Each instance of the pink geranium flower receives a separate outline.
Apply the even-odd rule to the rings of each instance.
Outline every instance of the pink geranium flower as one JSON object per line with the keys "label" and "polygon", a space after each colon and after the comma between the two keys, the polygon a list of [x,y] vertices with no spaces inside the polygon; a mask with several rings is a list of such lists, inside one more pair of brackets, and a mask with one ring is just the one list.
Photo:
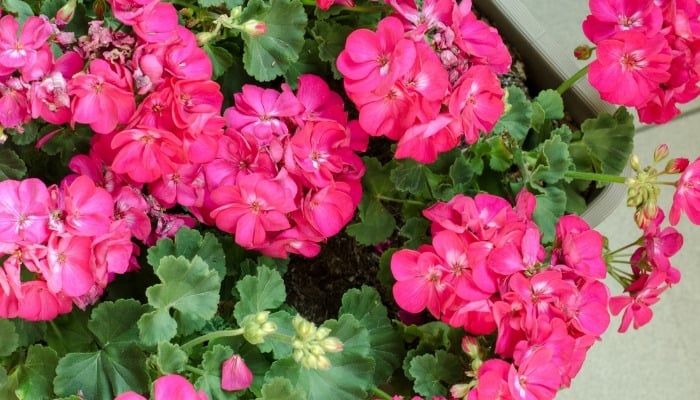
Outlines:
{"label": "pink geranium flower", "polygon": [[649,323],[653,316],[650,306],[658,302],[660,294],[667,289],[666,276],[664,272],[656,270],[649,274],[641,275],[627,290],[632,293],[629,295],[617,296],[610,298],[609,306],[613,315],[617,315],[624,311],[621,324],[618,330],[620,333],[627,331],[631,323],[635,330]]}
{"label": "pink geranium flower", "polygon": [[72,307],[72,303],[65,295],[53,293],[47,286],[44,281],[36,280],[22,283],[20,296],[21,300],[18,301],[17,313],[17,317],[30,321],[48,321],[54,319],[59,315],[69,312]]}
{"label": "pink geranium flower", "polygon": [[40,17],[34,16],[27,18],[22,27],[20,32],[19,22],[13,16],[8,14],[0,18],[0,76],[8,75],[15,69],[24,71],[21,74],[26,78],[27,74],[32,75],[32,69],[36,69],[35,63],[40,56],[39,51],[48,51],[48,39],[53,32],[51,26],[46,19]]}
{"label": "pink geranium flower", "polygon": [[106,233],[110,227],[114,212],[114,204],[112,196],[103,188],[96,187],[95,183],[88,177],[84,176],[80,176],[69,184],[64,184],[62,188],[66,230],[73,235],[84,236],[97,236]]}
{"label": "pink geranium flower", "polygon": [[685,213],[690,221],[694,224],[700,225],[700,158],[698,158],[687,166],[681,175],[677,183],[669,216],[669,220],[672,225],[677,225],[680,220],[681,212]]}
{"label": "pink geranium flower", "polygon": [[399,306],[408,312],[415,313],[422,311],[427,307],[433,316],[439,317],[442,308],[440,297],[445,288],[442,277],[449,272],[442,263],[442,261],[436,254],[429,250],[421,251],[402,249],[392,255],[391,262],[391,270],[396,282],[393,287],[393,296]]}
{"label": "pink geranium flower", "polygon": [[633,107],[640,106],[649,101],[654,89],[669,79],[670,75],[668,71],[671,64],[670,50],[666,41],[663,36],[646,37],[643,33],[633,31],[624,31],[598,43],[597,50],[597,59],[591,63],[588,74],[589,81],[600,93],[602,98],[611,103]]}
{"label": "pink geranium flower", "polygon": [[[155,380],[153,386],[153,400],[207,400],[209,399],[205,392],[196,390],[192,384],[185,378],[179,375],[172,374],[163,376]],[[132,391],[119,394],[114,400],[147,400],[146,398]]]}
{"label": "pink geranium flower", "polygon": [[111,145],[117,152],[111,167],[114,172],[126,175],[136,183],[146,183],[156,181],[165,174],[173,173],[176,169],[176,164],[181,163],[184,158],[181,140],[169,131],[147,127],[139,127],[118,132],[112,140]]}
{"label": "pink geranium flower", "polygon": [[22,181],[8,180],[0,182],[0,242],[12,243],[22,241],[26,241],[38,244],[42,243],[49,237],[49,215],[51,202],[48,189],[40,180],[31,178]]}
{"label": "pink geranium flower", "polygon": [[593,43],[597,43],[614,35],[619,32],[632,30],[641,32],[650,37],[656,35],[662,27],[663,17],[660,7],[652,0],[593,0],[588,2],[591,13],[582,24],[583,32]]}

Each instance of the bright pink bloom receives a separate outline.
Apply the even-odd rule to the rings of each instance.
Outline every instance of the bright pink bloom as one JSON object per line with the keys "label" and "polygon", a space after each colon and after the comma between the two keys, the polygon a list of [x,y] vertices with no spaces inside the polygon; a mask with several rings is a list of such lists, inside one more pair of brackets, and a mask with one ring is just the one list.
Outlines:
{"label": "bright pink bloom", "polygon": [[125,220],[133,236],[138,239],[143,241],[147,238],[151,231],[151,222],[147,214],[149,206],[143,195],[134,188],[130,186],[123,186],[115,193],[114,202],[114,220]]}
{"label": "bright pink bloom", "polygon": [[[160,377],[153,383],[153,400],[209,400],[205,392],[196,390],[192,384],[185,378],[179,375],[172,374]],[[134,392],[127,392],[119,395],[113,400],[148,400],[144,397]]]}
{"label": "bright pink bloom", "polygon": [[32,118],[42,118],[46,121],[53,124],[60,125],[68,122],[71,118],[70,103],[70,99],[68,95],[68,80],[82,69],[83,65],[83,59],[75,52],[70,51],[65,53],[56,61],[52,72],[48,73],[41,81],[33,82],[30,91],[31,106]]}
{"label": "bright pink bloom", "polygon": [[[26,78],[27,73],[31,74],[31,70],[36,68],[35,64],[40,56],[38,52],[48,50],[48,40],[53,32],[51,26],[46,19],[40,17],[34,16],[27,18],[23,25],[21,35],[19,32],[19,24],[13,16],[8,14],[0,18],[0,76],[8,75],[15,69],[22,70],[22,75]],[[28,81],[32,79],[25,79]]]}
{"label": "bright pink bloom", "polygon": [[32,178],[20,181],[8,180],[0,182],[0,242],[12,243],[22,241],[26,241],[38,244],[42,243],[49,237],[49,210],[51,202],[48,190],[44,183],[37,179]]}
{"label": "bright pink bloom", "polygon": [[[178,25],[176,30],[179,40],[170,45],[165,54],[163,69],[169,73],[178,78],[191,80],[195,81],[200,80],[211,80],[213,67],[209,58],[202,48],[197,45],[196,37],[189,29]],[[155,45],[160,46],[160,44]]]}
{"label": "bright pink bloom", "polygon": [[460,134],[458,125],[452,116],[445,114],[441,114],[425,123],[421,124],[415,124],[408,128],[398,142],[395,157],[398,159],[410,157],[421,163],[429,164],[437,160],[439,153],[449,151],[458,145],[460,141]]}
{"label": "bright pink bloom", "polygon": [[12,128],[19,127],[30,120],[30,105],[27,100],[27,93],[18,78],[10,78],[5,84],[0,81],[0,111],[0,127],[5,127]]}
{"label": "bright pink bloom", "polygon": [[629,106],[641,106],[651,98],[654,89],[668,80],[670,76],[668,71],[671,64],[670,50],[666,41],[663,36],[646,37],[643,33],[626,30],[600,42],[597,47],[597,59],[591,63],[588,74],[589,81],[600,93],[603,99],[614,104]]}
{"label": "bright pink bloom", "polygon": [[38,280],[34,280],[22,283],[20,296],[21,300],[18,301],[17,317],[30,321],[45,321],[54,319],[59,315],[69,312],[72,308],[72,303],[64,294],[56,294],[49,290],[45,282]]}
{"label": "bright pink bloom", "polygon": [[317,0],[317,4],[320,9],[323,10],[327,10],[334,4],[346,7],[350,7],[350,8],[354,7],[354,1],[352,0]]}
{"label": "bright pink bloom", "polygon": [[416,57],[416,51],[414,42],[403,37],[404,28],[399,18],[389,16],[383,19],[378,23],[376,32],[365,29],[357,29],[350,34],[346,41],[345,48],[339,55],[337,61],[338,70],[343,74],[345,87],[351,99],[354,93],[363,93],[374,92],[380,96],[386,94],[400,77],[404,75],[412,66]]}
{"label": "bright pink bloom", "polygon": [[308,192],[301,206],[303,214],[312,227],[316,230],[324,237],[331,237],[338,233],[344,226],[348,224],[354,215],[355,205],[351,197],[348,193],[350,189],[348,185],[340,182],[334,184],[328,185],[317,192],[313,191]]}
{"label": "bright pink bloom", "polygon": [[234,94],[235,106],[227,109],[223,114],[228,126],[244,133],[253,135],[264,144],[279,136],[285,136],[289,133],[287,126],[282,118],[298,116],[303,110],[303,106],[287,86],[283,86],[281,93],[273,89],[266,89],[253,85],[244,85],[241,93]]}
{"label": "bright pink bloom", "polygon": [[659,301],[660,294],[667,289],[666,278],[666,273],[657,270],[648,275],[644,274],[627,289],[631,294],[627,296],[615,296],[610,299],[610,309],[613,315],[617,315],[624,310],[619,332],[626,332],[632,322],[635,330],[647,324],[653,318],[653,313],[650,306]]}
{"label": "bright pink bloom", "polygon": [[681,175],[677,183],[669,216],[669,220],[672,225],[677,225],[680,219],[681,212],[684,212],[692,223],[698,225],[700,224],[700,157],[687,166]]}
{"label": "bright pink bloom", "polygon": [[130,26],[134,24],[138,18],[139,20],[143,14],[149,12],[159,3],[159,0],[108,0],[110,4],[112,12],[116,18],[125,24]]}
{"label": "bright pink bloom", "polygon": [[303,74],[298,79],[298,88],[296,92],[296,97],[303,106],[304,110],[300,117],[300,121],[305,121],[323,119],[329,119],[334,120],[346,126],[348,117],[344,107],[343,100],[339,94],[331,90],[326,82],[318,76],[310,74]]}
{"label": "bright pink bloom", "polygon": [[610,296],[608,287],[603,282],[591,280],[586,283],[576,291],[562,297],[562,302],[572,325],[579,331],[587,335],[598,336],[602,335],[607,329],[610,323],[610,315],[608,312],[607,306]]}
{"label": "bright pink bloom", "polygon": [[510,393],[508,382],[508,376],[512,365],[504,360],[494,358],[485,361],[478,370],[477,375],[477,386],[469,392],[467,400],[513,400],[514,398]]}
{"label": "bright pink bloom", "polygon": [[158,2],[152,7],[146,7],[143,13],[135,18],[133,26],[134,32],[143,40],[149,43],[158,43],[169,42],[177,37],[176,31],[178,26],[178,16],[177,11],[172,4],[162,2]]}
{"label": "bright pink bloom", "polygon": [[111,195],[103,188],[96,187],[94,182],[88,177],[84,176],[79,176],[69,185],[64,185],[62,189],[64,196],[65,225],[68,232],[74,235],[85,236],[97,236],[106,233],[109,229],[114,212],[114,203]]}
{"label": "bright pink bloom", "polygon": [[400,308],[413,313],[418,313],[427,307],[433,316],[439,317],[442,308],[440,297],[445,288],[442,282],[444,275],[449,272],[442,264],[442,260],[430,250],[418,251],[407,249],[402,249],[392,255],[391,262],[391,270],[396,282],[393,287],[393,296]]}
{"label": "bright pink bloom", "polygon": [[556,237],[561,243],[561,249],[555,249],[555,255],[561,254],[561,259],[555,260],[559,263],[564,263],[578,274],[585,277],[594,278],[604,278],[606,275],[606,265],[603,256],[603,238],[601,234],[593,229],[581,218],[575,215],[567,215],[560,218],[556,226]]}
{"label": "bright pink bloom", "polygon": [[359,124],[364,131],[373,136],[385,136],[394,140],[398,140],[404,135],[406,130],[416,122],[416,118],[420,110],[419,104],[415,101],[413,96],[401,85],[398,84],[393,86],[387,91],[380,95],[376,92],[364,92],[355,94],[353,101],[359,105]]}
{"label": "bright pink bloom", "polygon": [[478,18],[471,10],[471,3],[463,0],[453,13],[453,29],[456,35],[455,43],[461,50],[467,54],[471,65],[483,65],[488,67],[495,73],[503,74],[509,71],[512,60],[510,53],[506,47],[501,36],[496,29]]}
{"label": "bright pink bloom", "polygon": [[158,180],[149,184],[148,186],[152,195],[165,207],[171,208],[177,204],[188,207],[195,206],[201,206],[203,202],[204,190],[204,173],[199,165],[186,164],[176,166],[177,170],[172,173],[165,174]]}
{"label": "bright pink bloom", "polygon": [[234,355],[222,363],[221,382],[221,389],[228,391],[237,391],[247,389],[251,384],[253,380],[253,374],[246,364],[242,357],[238,355]]}
{"label": "bright pink bloom", "polygon": [[519,400],[550,400],[554,398],[560,386],[561,378],[556,365],[551,362],[553,353],[551,349],[541,347],[531,352],[516,368],[512,366],[508,374],[508,379],[510,391],[514,399]]}
{"label": "bright pink bloom", "polygon": [[156,181],[165,174],[176,172],[176,164],[181,163],[184,158],[181,141],[169,131],[147,127],[136,127],[138,128],[124,130],[115,135],[111,143],[113,149],[118,150],[111,168],[116,173],[128,175],[134,182],[145,183]]}
{"label": "bright pink bloom", "polygon": [[650,37],[656,35],[660,30],[663,22],[661,10],[652,0],[590,0],[589,5],[591,13],[582,24],[583,31],[590,41],[596,44],[605,39],[609,38],[618,32],[629,31],[639,31]]}
{"label": "bright pink bloom", "polygon": [[71,297],[78,297],[86,294],[95,282],[90,262],[91,255],[92,239],[87,237],[73,236],[64,236],[60,238],[56,235],[52,235],[48,243],[47,268],[43,274],[49,289],[54,293],[62,293]]}
{"label": "bright pink bloom", "polygon": [[90,63],[89,74],[76,74],[70,82],[69,87],[69,93],[72,97],[71,107],[73,114],[73,122],[88,124],[95,132],[104,134],[112,132],[118,125],[127,123],[134,113],[135,107],[135,101],[130,84],[131,76],[126,70],[116,71],[112,69],[113,65],[101,59],[95,59]]}
{"label": "bright pink bloom", "polygon": [[474,66],[468,70],[449,99],[449,113],[459,120],[467,143],[472,144],[478,140],[480,132],[489,133],[506,108],[503,101],[504,92],[495,73],[485,66]]}
{"label": "bright pink bloom", "polygon": [[225,232],[234,233],[236,242],[247,248],[253,248],[265,244],[268,232],[275,232],[290,228],[290,223],[286,214],[297,209],[294,200],[297,194],[297,186],[286,174],[283,170],[274,180],[255,174],[246,175],[239,178],[236,186],[222,186],[211,192],[212,200],[219,205],[210,215],[216,220],[217,227]]}

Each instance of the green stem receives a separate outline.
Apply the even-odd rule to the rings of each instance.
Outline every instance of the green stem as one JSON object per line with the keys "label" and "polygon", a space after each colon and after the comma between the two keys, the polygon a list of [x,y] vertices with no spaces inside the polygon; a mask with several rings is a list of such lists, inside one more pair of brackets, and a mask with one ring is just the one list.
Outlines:
{"label": "green stem", "polygon": [[292,343],[294,338],[291,336],[284,335],[276,333],[270,333],[265,336],[266,339],[270,339],[276,341],[290,344]]}
{"label": "green stem", "polygon": [[576,171],[566,171],[565,176],[569,178],[609,183],[617,183],[626,184],[627,178],[623,176],[595,173]]}
{"label": "green stem", "polygon": [[[364,6],[356,5],[352,7],[342,6],[345,11],[365,13],[384,12],[388,13],[392,11],[392,8],[384,6]],[[306,6],[318,7],[316,0],[301,0],[301,3]]]}
{"label": "green stem", "polygon": [[392,396],[380,389],[375,386],[374,385],[371,389],[374,394],[378,397],[387,400],[392,400]]}
{"label": "green stem", "polygon": [[377,194],[375,197],[379,200],[391,202],[403,203],[408,204],[412,204],[422,206],[426,205],[424,204],[426,203],[419,201],[415,200],[399,199]]}
{"label": "green stem", "polygon": [[588,64],[574,74],[561,84],[556,90],[561,96],[567,90],[588,72],[590,64]]}
{"label": "green stem", "polygon": [[65,341],[63,336],[60,330],[56,325],[52,319],[50,322],[49,320],[49,325],[54,333],[58,338],[61,344],[65,347]]}
{"label": "green stem", "polygon": [[197,374],[202,376],[206,374],[206,371],[202,370],[204,369],[197,368],[186,364],[185,369],[189,371]]}
{"label": "green stem", "polygon": [[611,256],[615,255],[620,252],[635,246],[637,246],[639,245],[638,241],[634,241],[613,251],[609,252],[606,256]]}
{"label": "green stem", "polygon": [[235,329],[219,331],[212,332],[198,337],[193,339],[186,343],[181,346],[182,351],[186,351],[194,346],[204,342],[213,340],[225,337],[233,337],[242,335],[244,331],[242,327],[238,329]]}

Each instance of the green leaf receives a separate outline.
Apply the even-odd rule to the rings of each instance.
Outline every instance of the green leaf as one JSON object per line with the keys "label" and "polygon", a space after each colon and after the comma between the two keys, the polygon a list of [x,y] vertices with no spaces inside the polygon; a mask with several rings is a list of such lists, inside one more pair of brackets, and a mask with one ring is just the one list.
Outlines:
{"label": "green leaf", "polygon": [[430,226],[430,221],[421,217],[413,217],[409,219],[408,218],[399,232],[400,235],[409,239],[404,243],[404,247],[413,249],[417,249],[420,245],[431,242],[428,233],[428,229]]}
{"label": "green leaf", "polygon": [[538,182],[537,185],[541,185],[540,181],[546,183],[553,184],[563,179],[565,174],[569,169],[571,165],[571,161],[568,150],[568,145],[562,141],[559,136],[555,136],[545,141],[541,147],[538,159],[537,165],[530,176],[530,180],[534,182]]}
{"label": "green leaf", "polygon": [[290,0],[271,0],[268,5],[261,0],[250,0],[248,4],[240,18],[243,21],[255,19],[266,24],[266,34],[254,37],[246,34],[242,34],[245,45],[243,59],[246,72],[257,80],[263,82],[270,81],[283,74],[290,65],[298,60],[300,52],[304,44],[304,31],[307,21],[307,17],[301,2]]}
{"label": "green leaf", "polygon": [[298,86],[298,77],[304,74],[313,74],[323,76],[328,75],[328,68],[319,60],[319,50],[318,43],[311,39],[305,40],[303,48],[300,52],[299,59],[288,68],[284,74],[285,81],[287,82],[292,90],[296,90]]}
{"label": "green leaf", "polygon": [[144,305],[133,299],[120,299],[115,302],[108,301],[100,303],[92,312],[88,327],[95,335],[100,346],[104,347],[108,344],[122,344],[135,343],[139,341],[139,332],[137,327],[137,323],[140,317],[148,310],[148,306]]}
{"label": "green leaf", "polygon": [[42,321],[40,322],[32,322],[21,319],[13,319],[12,321],[15,327],[15,331],[17,332],[19,339],[18,345],[21,347],[26,347],[39,341],[44,340],[46,332],[46,323]]}
{"label": "green leaf", "polygon": [[319,58],[323,61],[329,62],[335,78],[339,79],[343,77],[336,68],[336,61],[340,52],[344,49],[347,36],[355,29],[351,25],[338,23],[331,20],[325,21],[318,20],[311,31],[314,37],[314,42],[318,47]]}
{"label": "green leaf", "polygon": [[239,324],[240,324],[245,316],[258,313],[258,312],[277,308],[283,303],[286,298],[284,282],[278,272],[263,265],[258,268],[256,276],[247,276],[242,279],[236,284],[236,288],[240,296],[240,300],[235,306],[233,314]]}
{"label": "green leaf", "polygon": [[158,342],[156,361],[162,374],[174,374],[183,371],[188,361],[188,356],[178,345],[167,342]]}
{"label": "green leaf", "polygon": [[263,385],[262,390],[262,397],[259,397],[255,400],[306,400],[307,398],[306,393],[302,390],[293,387],[292,383],[287,379],[283,377],[275,377]]}
{"label": "green leaf", "polygon": [[460,155],[449,168],[449,175],[454,185],[465,184],[469,184],[472,180],[475,172],[472,166],[464,156]]}
{"label": "green leaf", "polygon": [[632,117],[624,107],[620,107],[612,116],[605,113],[599,115],[594,119],[586,120],[581,126],[581,130],[583,134],[582,142],[590,149],[590,154],[598,159],[602,168],[601,173],[615,175],[619,175],[624,169],[633,149],[633,141],[635,130]]}
{"label": "green leaf", "polygon": [[55,351],[51,348],[39,345],[32,345],[28,350],[26,359],[20,368],[20,380],[18,388],[15,391],[15,395],[21,400],[26,399],[26,400],[50,398],[53,393],[53,380],[57,372],[55,372],[58,362],[58,357]]}
{"label": "green leaf", "polygon": [[412,159],[406,159],[398,162],[397,167],[391,170],[390,177],[391,181],[395,184],[396,189],[400,191],[410,193],[417,196],[427,192],[428,187],[424,171],[426,167],[423,165]]}
{"label": "green leaf", "polygon": [[146,374],[146,358],[143,352],[134,344],[125,346],[109,345],[101,351],[86,353],[70,353],[59,360],[54,381],[55,393],[60,396],[69,396],[81,391],[86,399],[110,399],[121,393],[132,390],[138,392],[147,392],[149,378]]}
{"label": "green leaf", "polygon": [[218,400],[235,399],[238,397],[236,393],[225,391],[221,389],[221,366],[224,361],[234,355],[234,351],[227,346],[220,345],[216,345],[203,354],[201,369],[205,372],[195,381],[195,387],[199,390],[205,391],[211,400]]}
{"label": "green leaf", "polygon": [[458,357],[443,350],[439,350],[434,354],[426,354],[417,356],[412,359],[410,363],[409,373],[414,379],[414,390],[419,394],[428,398],[435,396],[444,396],[448,395],[448,388],[453,384],[457,383],[464,378],[463,369]]}
{"label": "green leaf", "polygon": [[[208,43],[202,47],[204,51],[207,55],[211,61],[213,69],[212,75],[212,79],[217,79],[225,73],[227,69],[233,65],[233,56],[225,49],[221,47],[215,46]],[[221,1],[219,0],[213,0],[216,1]]]}
{"label": "green leaf", "polygon": [[522,143],[526,137],[529,130],[532,114],[532,107],[521,88],[511,86],[506,89],[507,93],[506,101],[508,105],[506,111],[501,117],[492,131],[494,133],[508,132],[517,142]]}
{"label": "green leaf", "polygon": [[27,167],[20,157],[12,150],[8,148],[0,148],[0,181],[11,179],[19,180],[23,178],[27,172]]}
{"label": "green leaf", "polygon": [[74,310],[70,313],[62,315],[50,322],[53,329],[46,329],[45,340],[50,347],[57,351],[60,356],[70,352],[88,352],[93,351],[97,348],[94,341],[94,337],[87,328],[89,316],[88,312],[79,310]]}
{"label": "green leaf", "polygon": [[565,191],[557,186],[552,186],[537,189],[542,193],[536,196],[537,200],[537,204],[533,215],[533,219],[537,224],[543,236],[542,240],[546,243],[554,241],[555,227],[559,219],[564,213],[567,201]]}
{"label": "green leaf", "polygon": [[[274,333],[287,336],[294,336],[295,330],[292,324],[293,317],[288,312],[280,310],[269,315],[268,320],[276,325],[277,329]],[[266,340],[265,342],[257,345],[261,352],[272,352],[275,359],[279,359],[287,357],[292,354],[293,349],[290,343],[277,340]]]}
{"label": "green leaf", "polygon": [[545,118],[551,120],[560,119],[564,117],[564,106],[562,97],[556,90],[550,89],[539,91],[537,97],[533,100],[541,106],[544,113]]}
{"label": "green leaf", "polygon": [[225,1],[221,0],[197,0],[197,2],[200,6],[205,8],[210,7],[216,7],[221,5]]}
{"label": "green leaf", "polygon": [[68,127],[62,129],[41,146],[42,151],[50,155],[60,155],[63,163],[67,165],[71,158],[75,155],[81,153],[87,153],[89,149],[89,143],[93,133],[88,125],[77,125],[74,130]]}
{"label": "green leaf", "polygon": [[346,232],[357,240],[359,244],[368,245],[375,245],[385,240],[393,233],[396,226],[396,220],[380,201],[365,196],[358,207],[359,217],[361,222],[351,224],[346,227]]}
{"label": "green leaf", "polygon": [[226,264],[225,255],[221,244],[214,234],[208,232],[203,236],[199,231],[185,227],[181,227],[178,231],[175,236],[174,240],[166,238],[158,241],[156,245],[148,249],[147,262],[156,269],[162,258],[170,255],[175,256],[182,256],[190,260],[198,256],[211,268],[217,271],[222,280],[226,273]]}
{"label": "green leaf", "polygon": [[405,351],[401,337],[392,326],[385,307],[376,289],[366,286],[361,288],[348,290],[343,296],[339,315],[352,314],[367,330],[369,335],[370,353],[375,362],[374,382],[386,382],[401,364]]}
{"label": "green leaf", "polygon": [[2,0],[2,8],[4,13],[10,13],[17,14],[19,23],[23,24],[26,19],[34,14],[30,6],[25,2],[21,0]]}
{"label": "green leaf", "polygon": [[[24,146],[33,143],[37,139],[39,135],[38,120],[33,120],[23,125],[24,131],[21,133],[15,130],[9,129],[4,132],[8,133],[11,137],[13,143],[19,146]],[[57,0],[60,1],[63,5],[63,0]]]}
{"label": "green leaf", "polygon": [[2,388],[6,386],[8,382],[8,378],[7,373],[4,367],[0,366],[0,390],[0,394],[2,394]]}
{"label": "green leaf", "polygon": [[504,136],[497,136],[487,139],[487,140],[491,147],[489,154],[489,167],[496,171],[502,172],[508,170],[513,164],[513,154],[504,140]]}
{"label": "green leaf", "polygon": [[64,0],[42,0],[41,3],[40,14],[48,16],[50,18],[55,17],[60,8],[67,2]]}
{"label": "green leaf", "polygon": [[[175,320],[169,314],[170,309],[178,311],[175,316],[178,324],[178,328],[191,332],[202,327],[204,323],[215,315],[218,306],[220,283],[220,278],[217,272],[209,268],[207,264],[197,255],[191,262],[183,257],[166,256],[161,259],[158,267],[155,271],[162,283],[149,287],[146,292],[149,303],[157,310],[146,314],[141,317],[138,323],[141,337],[144,343],[155,345],[158,337],[172,337],[172,330]],[[161,328],[165,332],[160,334]]]}
{"label": "green leaf", "polygon": [[15,329],[15,326],[12,321],[5,319],[0,319],[0,338],[3,338],[0,341],[0,357],[8,356],[14,352],[19,346],[19,336]]}

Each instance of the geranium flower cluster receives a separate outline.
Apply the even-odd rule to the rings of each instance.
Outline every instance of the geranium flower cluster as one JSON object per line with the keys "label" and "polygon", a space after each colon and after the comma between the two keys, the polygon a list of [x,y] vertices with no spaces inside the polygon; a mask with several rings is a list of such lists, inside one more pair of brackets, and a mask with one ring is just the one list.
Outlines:
{"label": "geranium flower cluster", "polygon": [[83,308],[95,301],[115,275],[137,267],[132,255],[135,249],[131,241],[131,233],[125,220],[114,218],[114,202],[110,194],[86,176],[64,179],[60,186],[54,185],[48,187],[38,179],[0,181],[0,259],[2,263],[0,270],[0,318],[21,318],[32,321],[53,319],[58,315],[71,311],[73,304]]}
{"label": "geranium flower cluster", "polygon": [[219,229],[234,234],[237,243],[249,249],[255,249],[273,257],[285,257],[289,252],[312,257],[320,251],[319,242],[337,233],[350,221],[362,196],[361,178],[365,169],[361,159],[355,152],[366,149],[367,137],[354,123],[350,124],[341,99],[321,78],[313,75],[302,75],[296,93],[284,84],[281,91],[245,84],[242,93],[234,94],[235,104],[223,113],[228,127],[220,142],[219,151],[214,159],[203,166],[205,199],[197,214],[203,221],[216,224]]}
{"label": "geranium flower cluster", "polygon": [[396,0],[389,2],[397,13],[383,19],[378,23],[376,32],[366,29],[357,29],[348,36],[344,49],[337,59],[338,70],[343,74],[346,93],[359,110],[359,125],[372,136],[385,136],[398,142],[395,157],[400,158],[410,157],[420,162],[430,163],[436,160],[438,153],[447,151],[457,146],[463,137],[469,145],[477,141],[480,132],[489,132],[504,111],[503,90],[496,74],[508,72],[512,59],[496,30],[477,18],[471,10],[471,1],[431,0],[423,2],[420,11],[413,0]]}
{"label": "geranium flower cluster", "polygon": [[479,194],[473,198],[458,195],[447,203],[438,203],[423,211],[424,216],[431,221],[432,244],[423,246],[416,250],[401,249],[392,256],[391,269],[396,282],[392,290],[398,305],[408,312],[417,313],[427,309],[436,318],[454,327],[462,327],[472,335],[496,335],[494,349],[495,357],[484,361],[477,372],[478,383],[468,394],[456,386],[457,397],[467,397],[471,400],[493,398],[516,399],[552,399],[561,387],[568,386],[581,367],[586,352],[606,329],[610,321],[608,310],[609,290],[602,281],[606,275],[606,265],[603,256],[603,237],[578,216],[570,215],[561,218],[556,227],[555,241],[548,252],[541,243],[539,227],[531,220],[536,201],[531,193],[521,192],[514,208],[505,199],[489,194]]}
{"label": "geranium flower cluster", "polygon": [[583,32],[596,45],[597,59],[591,63],[588,73],[590,83],[600,92],[602,99],[612,103],[636,108],[641,121],[645,123],[664,123],[681,113],[676,104],[689,102],[700,94],[700,59],[698,55],[700,47],[700,5],[694,0],[661,1],[643,0],[591,0],[589,4],[591,13],[583,23]]}

